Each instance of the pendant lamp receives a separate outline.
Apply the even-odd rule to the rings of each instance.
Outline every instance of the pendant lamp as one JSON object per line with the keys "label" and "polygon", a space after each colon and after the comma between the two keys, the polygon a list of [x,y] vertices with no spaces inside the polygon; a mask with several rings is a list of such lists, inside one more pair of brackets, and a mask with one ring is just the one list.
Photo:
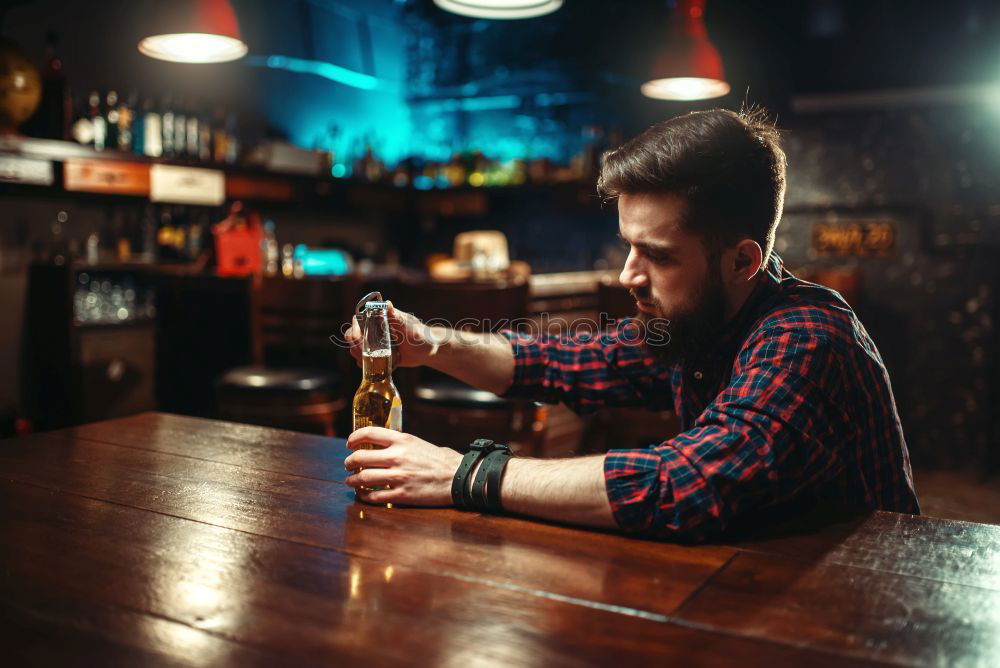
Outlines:
{"label": "pendant lamp", "polygon": [[518,19],[538,17],[558,10],[563,5],[563,0],[434,0],[435,4],[442,9],[460,15],[477,18],[496,19]]}
{"label": "pendant lamp", "polygon": [[229,0],[155,0],[150,23],[150,35],[141,40],[138,46],[140,52],[150,57],[162,60],[187,63],[215,63],[231,61],[243,57],[248,51],[247,45],[243,42],[235,14]]}
{"label": "pendant lamp", "polygon": [[651,78],[641,86],[641,92],[647,97],[668,100],[696,100],[725,96],[731,89],[725,78],[720,54],[709,40],[703,18],[705,0],[678,0],[668,25],[666,44],[654,64]]}

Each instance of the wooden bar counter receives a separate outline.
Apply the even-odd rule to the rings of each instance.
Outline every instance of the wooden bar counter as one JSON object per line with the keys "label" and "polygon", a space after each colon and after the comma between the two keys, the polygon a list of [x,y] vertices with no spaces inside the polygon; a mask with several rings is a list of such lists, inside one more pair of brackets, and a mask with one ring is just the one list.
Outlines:
{"label": "wooden bar counter", "polygon": [[344,482],[344,440],[158,413],[145,414],[0,442],[0,633],[10,665],[38,664],[221,665],[345,664],[350,660],[370,665],[653,665],[818,665],[869,664],[988,665],[1000,659],[1000,527],[879,513],[804,532],[732,544],[682,546],[519,519],[445,509],[382,508],[359,505]]}

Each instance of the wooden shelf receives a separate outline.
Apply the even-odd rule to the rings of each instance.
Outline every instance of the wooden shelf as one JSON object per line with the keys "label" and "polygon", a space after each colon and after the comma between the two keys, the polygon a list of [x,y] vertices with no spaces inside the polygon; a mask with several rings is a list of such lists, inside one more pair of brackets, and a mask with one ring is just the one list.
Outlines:
{"label": "wooden shelf", "polygon": [[[112,150],[97,151],[73,142],[10,136],[0,138],[0,192],[78,197],[150,198],[150,171],[156,164],[221,173],[225,180],[225,200],[241,199],[250,203],[399,214],[415,213],[442,216],[476,216],[507,208],[515,199],[544,201],[546,208],[596,212],[600,207],[592,183],[576,182],[496,187],[463,187],[426,190],[346,179],[274,172],[248,166],[191,163],[157,159]],[[50,166],[51,178],[44,183],[45,164]]]}

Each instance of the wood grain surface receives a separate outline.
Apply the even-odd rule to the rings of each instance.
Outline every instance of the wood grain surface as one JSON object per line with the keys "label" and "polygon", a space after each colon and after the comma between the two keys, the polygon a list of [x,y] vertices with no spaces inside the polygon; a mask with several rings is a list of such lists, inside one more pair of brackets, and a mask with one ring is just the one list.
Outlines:
{"label": "wood grain surface", "polygon": [[343,440],[157,413],[145,414],[0,442],[0,635],[17,664],[244,665],[362,661],[374,665],[617,665],[641,660],[699,665],[818,665],[869,664],[988,665],[1000,655],[1000,527],[883,513],[726,544],[683,546],[527,520],[446,509],[386,508],[357,504],[345,479]]}

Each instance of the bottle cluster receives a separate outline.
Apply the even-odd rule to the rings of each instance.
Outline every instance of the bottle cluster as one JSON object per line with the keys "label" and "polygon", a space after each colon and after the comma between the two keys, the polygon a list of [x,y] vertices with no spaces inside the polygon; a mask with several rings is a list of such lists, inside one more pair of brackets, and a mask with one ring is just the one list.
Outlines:
{"label": "bottle cluster", "polygon": [[160,102],[148,97],[143,98],[134,92],[124,96],[113,90],[102,93],[93,89],[78,108],[71,130],[72,138],[99,151],[114,150],[155,158],[164,158],[193,163],[233,164],[238,160],[240,153],[240,142],[236,115],[221,109],[208,110],[205,105],[197,104],[183,97],[164,97]]}

